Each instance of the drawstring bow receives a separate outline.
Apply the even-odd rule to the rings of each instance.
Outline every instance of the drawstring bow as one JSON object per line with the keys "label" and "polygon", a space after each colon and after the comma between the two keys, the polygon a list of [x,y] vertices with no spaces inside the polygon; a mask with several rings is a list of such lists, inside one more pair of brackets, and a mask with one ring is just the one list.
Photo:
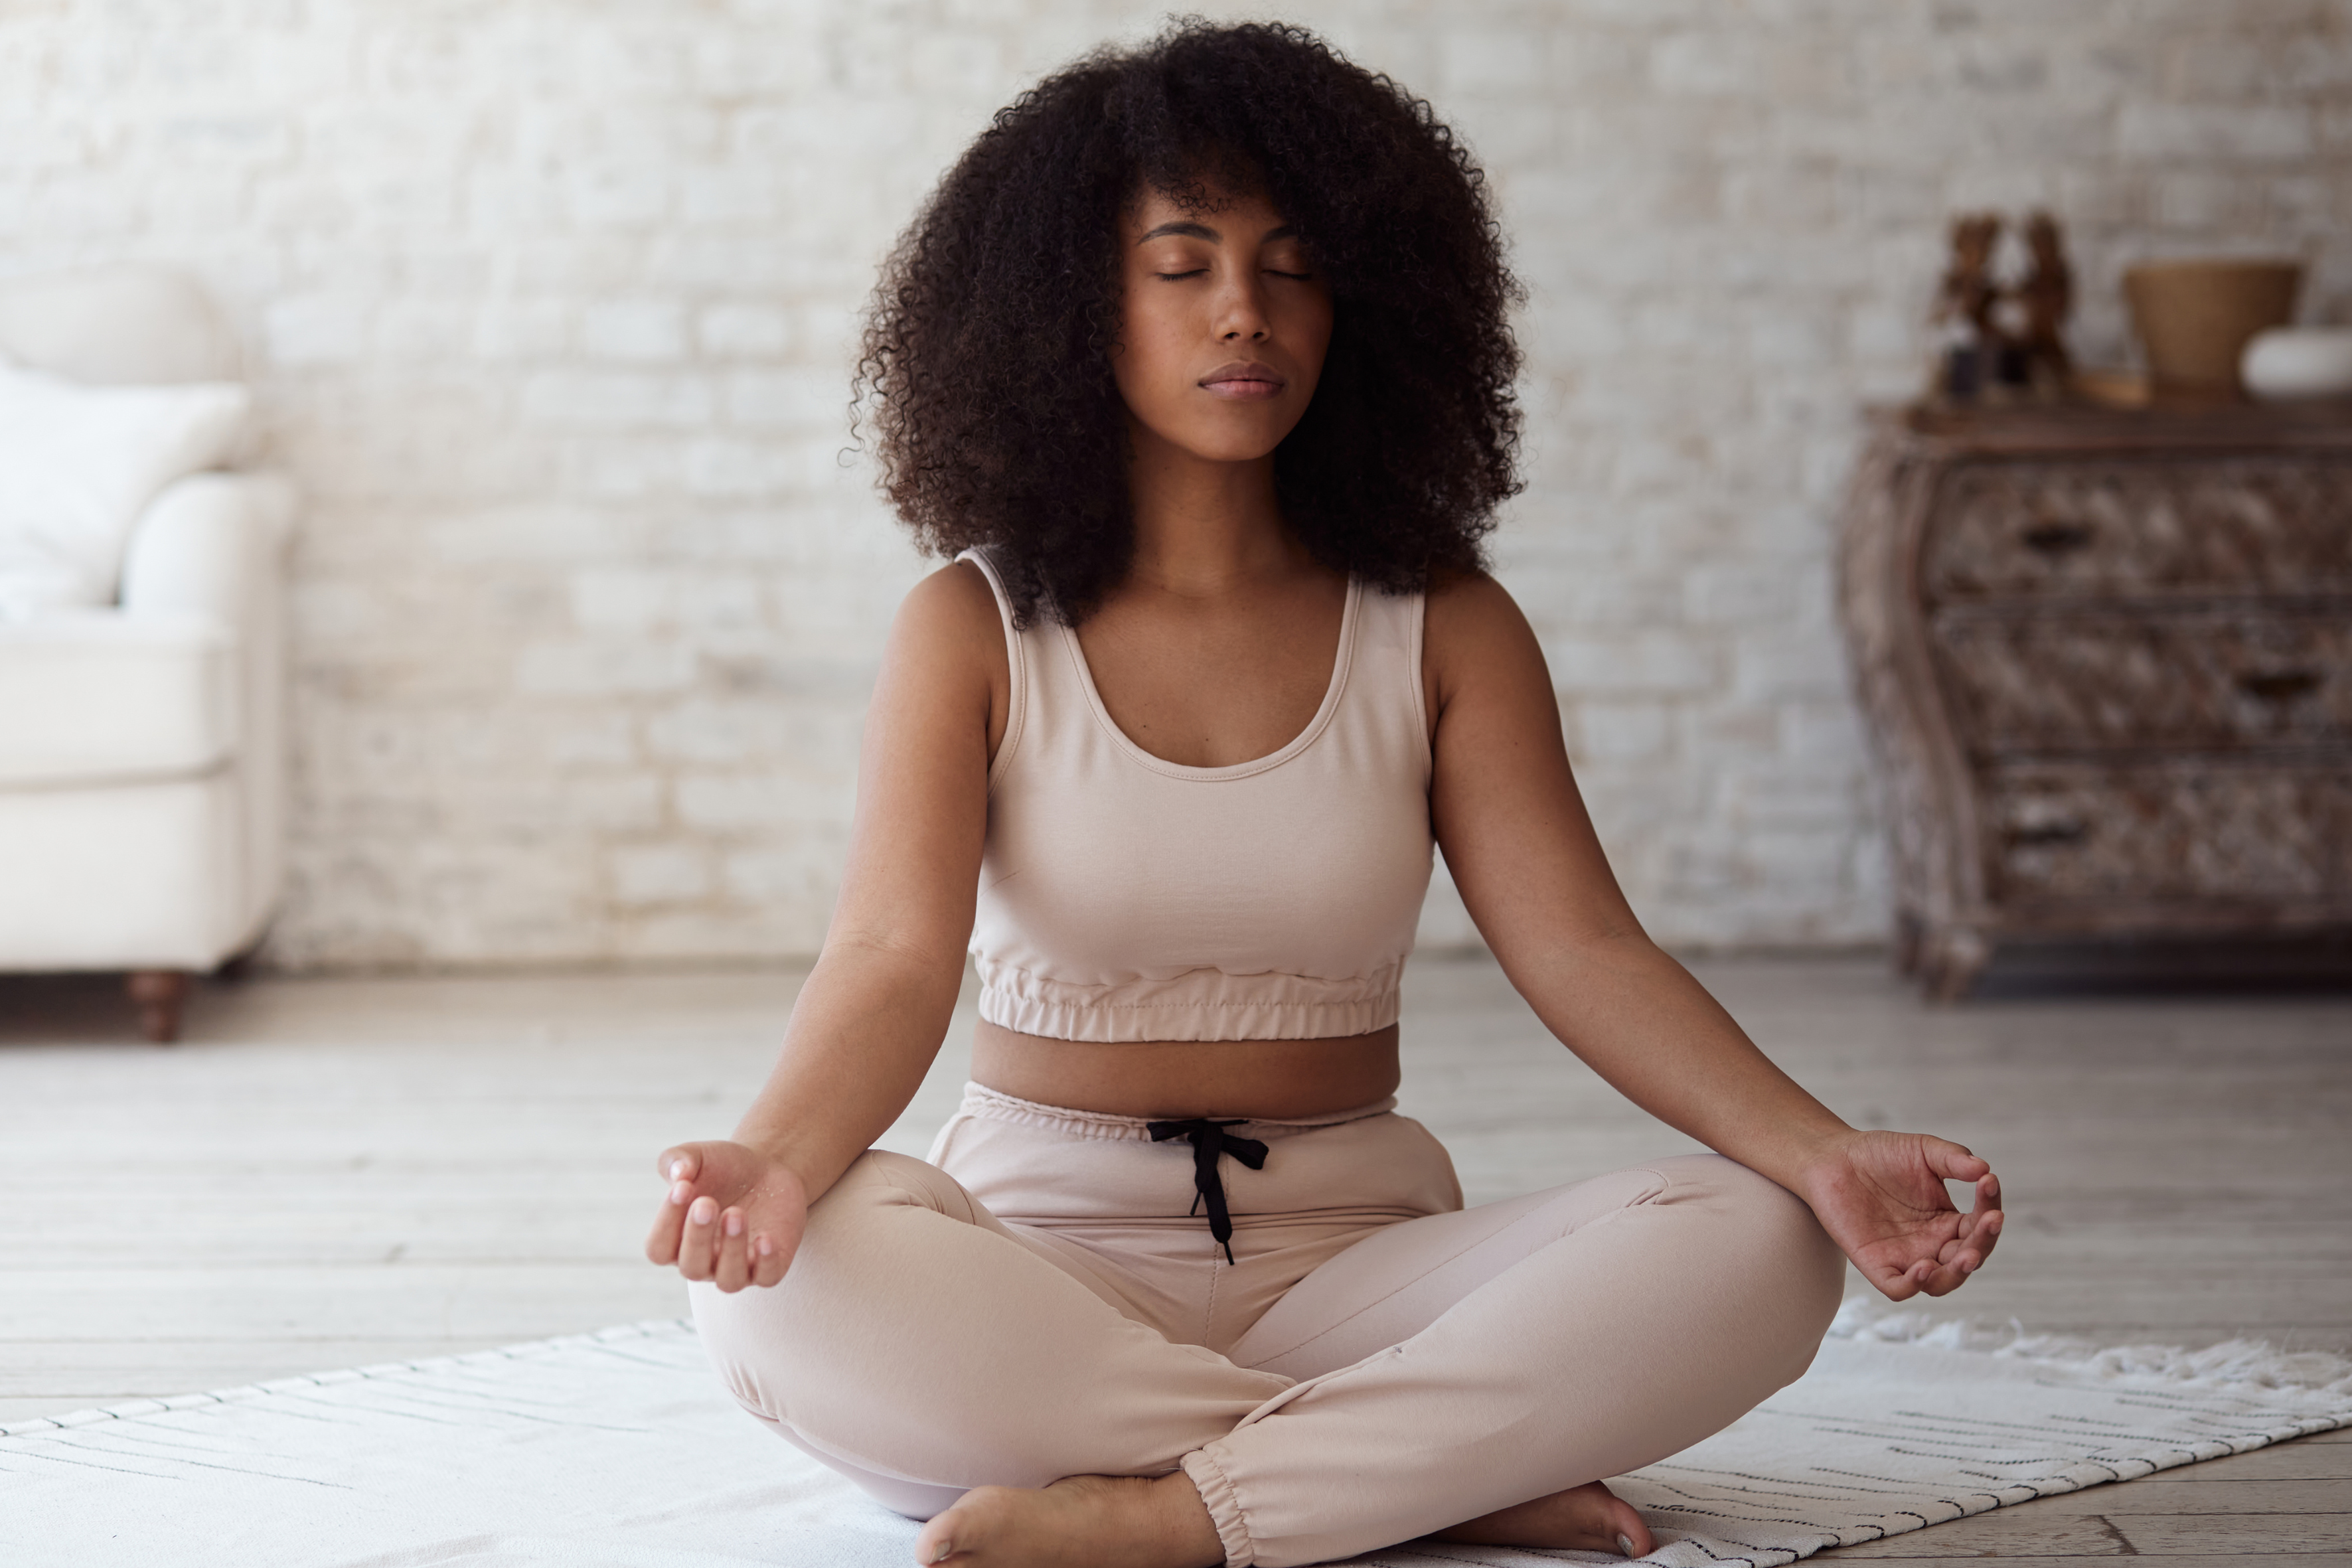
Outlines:
{"label": "drawstring bow", "polygon": [[1193,1173],[1196,1194],[1191,1213],[1198,1213],[1203,1200],[1207,1205],[1213,1237],[1222,1247],[1230,1264],[1235,1262],[1230,1243],[1234,1228],[1218,1167],[1220,1154],[1230,1154],[1252,1170],[1263,1169],[1269,1152],[1265,1142],[1232,1136],[1223,1130],[1242,1123],[1244,1119],[1219,1120],[1197,1119],[1147,1121],[1147,1130],[1155,1143],[1182,1138],[1190,1140],[1193,1152]]}

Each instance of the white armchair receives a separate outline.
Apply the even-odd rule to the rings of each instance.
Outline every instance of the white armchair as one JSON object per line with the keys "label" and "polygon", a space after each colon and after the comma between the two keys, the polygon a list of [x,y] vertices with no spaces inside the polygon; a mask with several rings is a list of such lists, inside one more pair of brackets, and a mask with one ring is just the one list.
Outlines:
{"label": "white armchair", "polygon": [[[212,970],[256,944],[274,908],[282,879],[285,770],[282,559],[294,512],[292,488],[274,474],[209,472],[175,479],[146,504],[127,540],[117,602],[0,622],[0,971],[124,970],[149,1038],[174,1038],[190,975]],[[91,383],[164,383],[236,379],[235,346],[199,290],[172,274],[124,270],[0,284],[0,353],[18,365]]]}

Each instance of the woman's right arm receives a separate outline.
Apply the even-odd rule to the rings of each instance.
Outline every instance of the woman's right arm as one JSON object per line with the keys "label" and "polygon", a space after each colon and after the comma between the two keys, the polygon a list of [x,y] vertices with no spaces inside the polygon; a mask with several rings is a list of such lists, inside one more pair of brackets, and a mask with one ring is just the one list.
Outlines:
{"label": "woman's right arm", "polygon": [[893,624],[863,737],[854,826],[841,893],[822,952],[795,1002],[776,1066],[730,1141],[681,1144],[662,1153],[657,1167],[669,1184],[646,1244],[649,1259],[730,1290],[781,1279],[799,1240],[807,1210],[905,1110],[941,1044],[954,1005],[971,926],[986,825],[988,770],[1010,706],[1009,662],[994,596],[979,568],[962,563],[930,575],[909,594]]}

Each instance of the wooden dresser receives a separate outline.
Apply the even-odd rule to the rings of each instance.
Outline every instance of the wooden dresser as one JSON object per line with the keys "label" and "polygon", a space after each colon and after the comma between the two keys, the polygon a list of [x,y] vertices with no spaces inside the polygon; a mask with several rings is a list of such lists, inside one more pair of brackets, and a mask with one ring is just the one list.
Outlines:
{"label": "wooden dresser", "polygon": [[2352,924],[2352,408],[2121,412],[2073,409],[1880,413],[1850,490],[1841,529],[1840,605],[1863,703],[1884,767],[1893,845],[1899,963],[1939,1000],[1961,995],[2000,944],[2038,939],[2307,931]]}

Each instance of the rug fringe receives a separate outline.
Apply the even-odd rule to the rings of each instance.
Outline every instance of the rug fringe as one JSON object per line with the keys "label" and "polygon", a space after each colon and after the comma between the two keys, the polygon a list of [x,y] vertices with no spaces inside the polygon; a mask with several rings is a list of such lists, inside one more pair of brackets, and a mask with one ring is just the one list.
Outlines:
{"label": "rug fringe", "polygon": [[1828,1333],[1831,1338],[1906,1344],[2018,1359],[2114,1375],[2154,1376],[2191,1385],[2286,1388],[2352,1396],[2352,1357],[2322,1351],[2287,1351],[2262,1340],[2237,1338],[2200,1349],[2158,1344],[2105,1345],[2080,1336],[2028,1332],[2016,1319],[2002,1326],[1990,1326],[1961,1319],[1938,1319],[1920,1311],[1892,1309],[1865,1298],[1847,1299]]}

